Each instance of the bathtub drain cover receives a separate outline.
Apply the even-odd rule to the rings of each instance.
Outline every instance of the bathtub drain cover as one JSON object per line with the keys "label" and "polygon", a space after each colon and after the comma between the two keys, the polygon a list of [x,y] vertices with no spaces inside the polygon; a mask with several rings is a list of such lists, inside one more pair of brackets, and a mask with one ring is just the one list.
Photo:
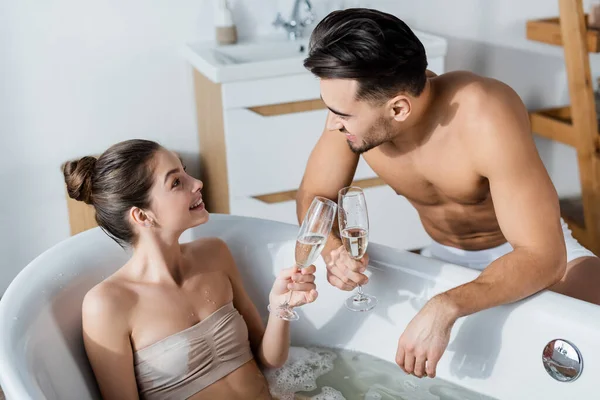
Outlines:
{"label": "bathtub drain cover", "polygon": [[581,374],[583,367],[583,358],[576,346],[566,340],[560,339],[555,339],[548,343],[543,350],[542,359],[545,369],[552,378],[562,382],[570,382],[576,380]]}

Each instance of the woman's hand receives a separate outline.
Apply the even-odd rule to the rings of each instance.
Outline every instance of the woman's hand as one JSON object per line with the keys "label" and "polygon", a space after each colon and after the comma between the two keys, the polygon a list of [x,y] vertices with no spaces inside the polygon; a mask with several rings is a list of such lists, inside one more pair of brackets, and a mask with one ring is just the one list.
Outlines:
{"label": "woman's hand", "polygon": [[[294,267],[282,270],[275,281],[270,294],[269,299],[271,306],[275,308],[285,303],[289,300],[289,307],[296,307],[315,301],[318,295],[314,282],[315,278],[314,274],[316,270],[315,265],[311,265],[300,270],[296,267]],[[293,291],[292,295],[290,300],[290,291]]]}

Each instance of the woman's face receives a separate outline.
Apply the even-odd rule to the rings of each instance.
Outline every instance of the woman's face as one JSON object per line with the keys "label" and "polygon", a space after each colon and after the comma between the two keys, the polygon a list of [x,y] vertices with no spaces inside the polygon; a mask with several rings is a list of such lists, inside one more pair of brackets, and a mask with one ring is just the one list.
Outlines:
{"label": "woman's face", "polygon": [[201,193],[203,183],[187,174],[179,157],[174,153],[165,149],[161,149],[155,155],[153,160],[154,172],[154,183],[150,195],[150,209],[153,215],[153,223],[162,230],[176,234],[204,223],[208,220],[209,215],[204,206]]}

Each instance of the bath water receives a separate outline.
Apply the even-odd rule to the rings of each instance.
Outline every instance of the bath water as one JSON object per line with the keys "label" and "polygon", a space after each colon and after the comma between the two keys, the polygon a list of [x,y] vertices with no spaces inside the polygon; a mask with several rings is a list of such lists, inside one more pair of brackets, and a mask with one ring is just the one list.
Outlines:
{"label": "bath water", "polygon": [[309,347],[291,347],[288,360],[283,367],[264,371],[273,397],[280,400],[494,400],[493,398],[476,393],[438,378],[420,378],[404,373],[396,364],[362,353],[340,349]]}

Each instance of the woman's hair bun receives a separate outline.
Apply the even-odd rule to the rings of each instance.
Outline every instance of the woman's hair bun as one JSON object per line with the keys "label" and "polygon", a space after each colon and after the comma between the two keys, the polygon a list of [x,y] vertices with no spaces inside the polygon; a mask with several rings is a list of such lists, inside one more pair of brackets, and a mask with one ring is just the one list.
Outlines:
{"label": "woman's hair bun", "polygon": [[92,195],[92,181],[97,159],[95,157],[87,156],[78,160],[66,162],[63,166],[63,172],[68,194],[72,198],[79,201],[82,201],[88,204],[93,204]]}

